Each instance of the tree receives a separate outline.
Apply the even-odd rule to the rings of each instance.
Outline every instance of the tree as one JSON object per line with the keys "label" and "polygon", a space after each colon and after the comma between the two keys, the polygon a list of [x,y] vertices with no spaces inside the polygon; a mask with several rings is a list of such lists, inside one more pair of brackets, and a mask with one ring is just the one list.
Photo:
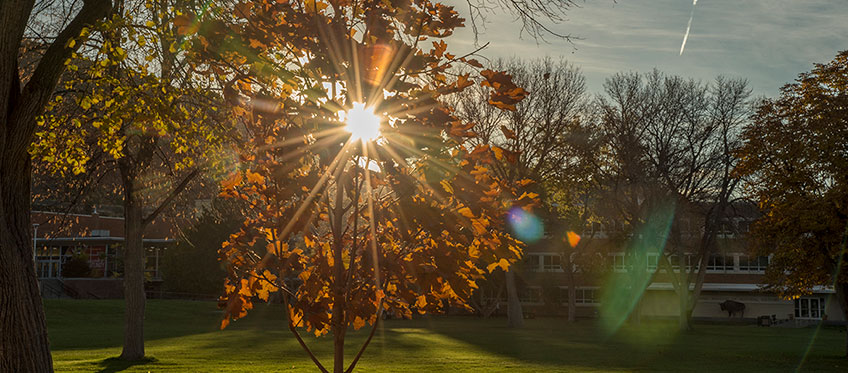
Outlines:
{"label": "tree", "polygon": [[[599,103],[606,154],[598,164],[606,205],[601,208],[610,220],[624,222],[631,247],[627,254],[631,269],[629,284],[638,287],[629,293],[635,294],[633,317],[638,320],[638,300],[652,276],[645,277],[647,252],[659,255],[659,268],[664,269],[678,295],[680,330],[687,330],[691,328],[689,321],[704,280],[708,256],[715,251],[715,238],[736,190],[738,179],[732,172],[737,163],[733,154],[739,146],[738,134],[749,114],[747,97],[751,94],[745,81],[718,77],[713,84],[704,84],[676,76],[668,76],[656,71],[645,75],[635,73],[615,75],[605,83],[606,95]],[[682,229],[683,221],[692,221],[696,229]],[[690,284],[694,284],[694,291],[689,290]]]}
{"label": "tree", "polygon": [[218,248],[229,236],[237,231],[241,224],[243,215],[237,204],[215,198],[210,207],[202,211],[193,226],[185,231],[183,236],[173,249],[166,250],[162,260],[162,266],[163,286],[166,291],[204,295],[218,295],[221,291],[226,274],[218,258]]}
{"label": "tree", "polygon": [[26,81],[22,81],[18,59],[25,29],[34,5],[34,0],[15,0],[0,2],[0,98],[0,288],[4,289],[0,297],[0,327],[3,331],[0,336],[0,371],[52,372],[52,365],[43,310],[38,289],[31,249],[30,192],[30,156],[28,152],[36,127],[36,118],[40,115],[65,67],[64,62],[78,46],[68,43],[85,28],[109,13],[110,3],[104,0],[86,0],[73,18],[55,37],[39,60],[37,66]]}
{"label": "tree", "polygon": [[[560,226],[559,212],[564,213],[573,206],[565,202],[579,189],[592,184],[583,172],[586,163],[583,157],[588,138],[583,135],[582,121],[588,104],[584,78],[577,68],[563,60],[556,61],[546,58],[528,62],[517,60],[496,62],[493,68],[507,70],[513,77],[515,82],[532,93],[528,98],[517,104],[514,111],[497,110],[486,104],[486,98],[490,93],[490,87],[479,86],[451,97],[448,101],[457,107],[459,117],[476,124],[472,129],[478,136],[471,142],[492,146],[499,161],[492,168],[499,178],[513,183],[529,185],[536,182],[533,192],[541,196],[545,204],[541,211],[535,211],[552,231]],[[514,269],[510,269],[505,275],[508,307],[508,324],[512,327],[522,327],[523,315],[517,291]],[[562,245],[563,270],[569,274],[568,279],[573,280],[574,267],[570,261],[573,257],[570,245]],[[530,245],[541,237],[522,237],[521,231],[516,234]],[[569,308],[569,319],[573,320],[575,307],[572,303]],[[566,232],[548,232],[563,237]],[[572,283],[568,291],[573,292],[575,287]],[[580,247],[585,249],[588,240]],[[583,221],[575,225],[583,227]]]}
{"label": "tree", "polygon": [[41,119],[33,154],[60,174],[78,174],[90,169],[97,173],[112,172],[116,177],[120,200],[123,204],[125,228],[124,263],[124,295],[126,302],[126,327],[122,359],[136,360],[144,358],[143,322],[145,305],[143,232],[145,228],[174,202],[204,168],[209,168],[220,160],[221,146],[230,131],[223,109],[219,111],[219,96],[210,91],[215,82],[192,73],[193,65],[185,59],[181,44],[179,13],[193,9],[191,1],[116,1],[113,15],[96,29],[83,31],[75,43],[86,43],[90,48],[73,54],[67,64],[74,73],[63,82],[64,90],[53,97],[48,113]]}
{"label": "tree", "polygon": [[[241,169],[222,183],[222,195],[245,200],[250,212],[240,230],[224,244],[220,254],[228,269],[222,329],[276,291],[282,292],[290,331],[321,371],[352,372],[371,339],[384,309],[410,316],[412,312],[437,312],[447,304],[465,307],[477,280],[498,267],[505,269],[520,256],[519,243],[503,231],[505,200],[529,209],[537,201],[523,189],[505,182],[488,172],[495,155],[489,146],[466,147],[472,125],[455,117],[450,108],[439,103],[439,97],[472,86],[470,75],[451,76],[446,73],[453,63],[481,67],[478,62],[449,53],[444,38],[463,22],[451,7],[427,1],[353,3],[310,1],[267,4],[243,3],[189,16],[196,28],[186,30],[192,50],[212,75],[226,82],[224,93],[241,125],[247,141],[241,146]],[[483,70],[484,84],[493,87],[489,102],[503,109],[510,109],[526,95],[505,73]],[[334,347],[333,368],[325,368],[300,335],[301,326],[317,335],[332,334]],[[347,368],[344,360],[345,336],[350,325],[357,329],[371,323],[371,333]],[[340,114],[350,123],[346,132]]]}
{"label": "tree", "polygon": [[[739,172],[744,178],[749,196],[759,204],[763,214],[752,226],[753,249],[762,255],[773,255],[765,276],[769,288],[785,298],[792,298],[811,293],[814,286],[832,286],[844,316],[848,319],[848,269],[844,264],[848,258],[846,250],[848,239],[848,155],[845,151],[845,140],[848,136],[848,51],[842,51],[830,63],[818,64],[810,71],[801,74],[795,82],[784,86],[779,98],[762,100],[751,123],[744,128],[744,145],[738,154],[740,159]],[[846,356],[848,356],[848,340],[846,340]]]}

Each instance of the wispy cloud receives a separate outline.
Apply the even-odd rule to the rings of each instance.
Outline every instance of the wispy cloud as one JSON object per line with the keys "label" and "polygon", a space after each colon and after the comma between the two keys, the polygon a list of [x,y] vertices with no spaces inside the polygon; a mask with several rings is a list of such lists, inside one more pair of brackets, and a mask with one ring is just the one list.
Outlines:
{"label": "wispy cloud", "polygon": [[687,26],[682,43],[680,48],[679,55],[682,55],[684,51],[685,46],[689,36],[693,19],[694,15],[695,8],[697,4],[697,0],[693,0],[692,9],[691,9],[689,18]]}

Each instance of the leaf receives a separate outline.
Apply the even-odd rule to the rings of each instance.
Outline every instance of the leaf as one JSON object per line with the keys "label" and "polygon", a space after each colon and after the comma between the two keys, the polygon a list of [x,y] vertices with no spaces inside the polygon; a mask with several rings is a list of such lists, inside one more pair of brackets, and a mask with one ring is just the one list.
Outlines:
{"label": "leaf", "polygon": [[357,315],[354,319],[353,324],[354,330],[358,330],[362,328],[362,327],[366,325],[366,321],[360,317],[358,316]]}
{"label": "leaf", "polygon": [[498,262],[490,263],[487,267],[488,272],[493,272],[496,268],[500,267],[503,271],[507,271],[509,268],[509,262],[505,259],[501,258]]}
{"label": "leaf", "polygon": [[418,295],[415,305],[417,308],[422,309],[426,307],[427,303],[426,296],[424,295],[420,295],[419,297]]}
{"label": "leaf", "polygon": [[465,207],[458,209],[458,213],[463,216],[467,218],[472,218],[475,216],[474,215],[470,208],[466,207]]}
{"label": "leaf", "polygon": [[513,140],[517,139],[515,132],[509,129],[504,125],[501,125],[500,128],[502,132],[505,136],[507,139],[511,139]]}
{"label": "leaf", "polygon": [[265,177],[258,173],[253,172],[249,170],[245,170],[245,174],[247,178],[247,181],[251,183],[264,184],[265,180]]}

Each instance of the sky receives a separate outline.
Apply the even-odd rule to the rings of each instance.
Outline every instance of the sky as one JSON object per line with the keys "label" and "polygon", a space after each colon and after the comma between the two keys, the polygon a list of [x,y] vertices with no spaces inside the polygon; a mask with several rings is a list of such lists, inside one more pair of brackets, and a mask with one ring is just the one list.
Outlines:
{"label": "sky", "polygon": [[[848,0],[698,0],[692,14],[693,0],[586,0],[567,12],[567,21],[557,24],[549,24],[554,31],[579,38],[570,42],[553,37],[538,42],[528,35],[521,36],[521,24],[506,12],[500,11],[488,15],[485,27],[480,29],[479,44],[492,43],[479,54],[488,58],[510,58],[561,57],[581,68],[586,77],[590,92],[601,93],[604,79],[617,72],[627,71],[646,72],[656,67],[663,72],[709,81],[720,75],[747,78],[755,95],[776,96],[782,85],[795,79],[799,73],[810,70],[814,63],[827,63],[841,50],[848,50]],[[459,55],[474,49],[474,36],[470,26],[456,32],[448,41],[452,52]],[[683,54],[679,55],[690,14],[694,15],[689,36]],[[467,6],[463,0],[454,0],[461,15],[468,19]]]}

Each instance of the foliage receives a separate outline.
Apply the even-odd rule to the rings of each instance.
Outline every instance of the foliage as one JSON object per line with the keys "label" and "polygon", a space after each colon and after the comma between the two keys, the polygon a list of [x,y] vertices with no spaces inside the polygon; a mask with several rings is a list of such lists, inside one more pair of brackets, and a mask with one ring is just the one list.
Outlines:
{"label": "foliage", "polygon": [[[342,371],[344,336],[349,324],[356,328],[376,323],[384,309],[407,315],[438,311],[446,304],[465,306],[477,279],[498,267],[506,268],[521,255],[520,243],[501,230],[505,212],[512,205],[529,209],[536,201],[519,186],[508,184],[488,172],[495,155],[488,146],[465,147],[472,125],[455,118],[450,107],[439,104],[438,97],[463,90],[473,84],[469,74],[453,76],[446,73],[453,64],[464,63],[479,69],[479,62],[449,53],[443,40],[464,22],[450,6],[428,1],[353,3],[320,1],[269,3],[243,3],[198,14],[185,14],[182,31],[191,36],[186,41],[210,76],[225,82],[224,93],[248,139],[241,149],[242,168],[222,184],[222,195],[247,201],[250,211],[240,230],[224,244],[220,254],[228,270],[222,327],[247,314],[257,300],[267,300],[271,292],[281,290],[288,308],[290,329],[299,340],[298,326],[320,335],[333,332],[336,349],[334,371]],[[381,137],[375,141],[357,141],[344,131],[338,115],[356,103],[363,103],[383,117]],[[504,73],[482,69],[483,83],[492,88],[489,103],[508,111],[527,94]],[[254,251],[255,242],[268,241],[267,247]],[[367,342],[347,369],[352,370]]]}
{"label": "foliage", "polygon": [[191,228],[186,231],[175,247],[164,251],[161,268],[163,279],[163,287],[165,291],[209,295],[217,294],[221,292],[226,273],[218,259],[218,249],[221,243],[227,240],[231,234],[237,231],[241,222],[240,212],[233,204],[215,200],[212,208],[203,210],[200,216]]}
{"label": "foliage", "polygon": [[81,253],[75,253],[66,261],[62,265],[62,277],[69,278],[89,277],[91,274],[91,269],[88,262],[88,256]]}
{"label": "foliage", "polygon": [[837,294],[844,292],[844,286],[848,285],[848,268],[843,264],[846,260],[845,243],[848,235],[848,154],[845,150],[845,140],[848,136],[848,52],[841,52],[829,63],[816,65],[810,72],[802,73],[796,81],[783,87],[779,98],[761,101],[752,124],[744,130],[745,145],[739,152],[740,161],[739,174],[746,176],[746,190],[758,203],[763,212],[762,217],[752,226],[753,244],[760,255],[773,255],[766,276],[769,285],[786,298],[810,293],[816,285],[836,285]]}

